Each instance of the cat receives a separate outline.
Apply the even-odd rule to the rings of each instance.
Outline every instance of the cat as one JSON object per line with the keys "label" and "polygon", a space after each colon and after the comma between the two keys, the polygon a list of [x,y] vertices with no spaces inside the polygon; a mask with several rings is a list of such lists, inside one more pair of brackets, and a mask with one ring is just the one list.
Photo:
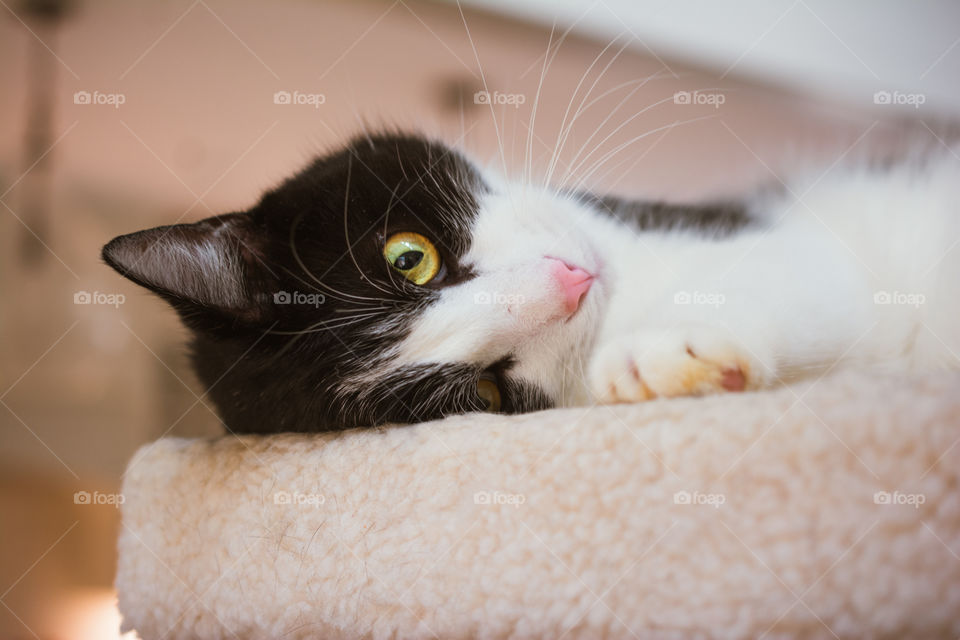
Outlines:
{"label": "cat", "polygon": [[102,248],[103,260],[118,272],[169,302],[192,332],[192,363],[228,430],[239,433],[323,431],[425,421],[472,411],[519,413],[551,408],[755,390],[844,367],[913,371],[957,368],[960,349],[960,170],[952,150],[925,154],[904,162],[831,171],[731,201],[689,205],[641,202],[510,182],[439,141],[401,131],[357,136],[268,192],[250,210],[118,236]]}

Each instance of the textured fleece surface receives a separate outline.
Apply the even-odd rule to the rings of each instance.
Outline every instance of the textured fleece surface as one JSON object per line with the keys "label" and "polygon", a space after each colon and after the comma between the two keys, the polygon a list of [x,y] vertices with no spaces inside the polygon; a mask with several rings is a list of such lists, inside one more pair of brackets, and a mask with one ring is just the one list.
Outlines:
{"label": "textured fleece surface", "polygon": [[958,638],[960,628],[960,374],[889,378],[842,373],[810,387],[515,416],[470,415],[414,426],[329,434],[158,441],[141,449],[131,461],[125,482],[117,584],[125,628],[137,628],[142,638],[758,638]]}

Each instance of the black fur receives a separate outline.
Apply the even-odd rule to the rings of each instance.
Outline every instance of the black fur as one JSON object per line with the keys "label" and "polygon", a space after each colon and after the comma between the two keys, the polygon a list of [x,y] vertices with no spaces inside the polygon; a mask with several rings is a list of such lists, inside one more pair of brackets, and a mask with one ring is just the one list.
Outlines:
{"label": "black fur", "polygon": [[596,196],[592,194],[580,194],[581,198],[588,204],[632,226],[638,231],[674,231],[681,230],[710,235],[714,237],[725,237],[755,223],[742,203],[734,202],[722,202],[688,205],[659,202],[630,201],[612,196]]}
{"label": "black fur", "polygon": [[[384,135],[356,138],[340,150],[320,158],[268,194],[248,212],[216,217],[193,224],[158,228],[116,238],[104,247],[103,258],[115,270],[167,299],[193,331],[192,352],[196,372],[232,432],[319,431],[398,422],[417,422],[483,408],[475,388],[482,371],[473,365],[392,369],[384,350],[402,339],[416,310],[432,302],[438,289],[471,276],[458,262],[470,245],[469,227],[477,211],[476,196],[487,188],[469,163],[448,147],[412,136]],[[150,247],[193,244],[211,242],[242,265],[244,285],[240,304],[218,303],[215,290],[203,295],[209,273],[200,268],[187,275],[199,281],[171,287],[165,276],[172,266]],[[395,275],[381,254],[385,238],[398,231],[414,231],[430,237],[440,251],[446,271],[427,286],[416,286]],[[550,406],[543,393],[506,378],[503,363],[492,372],[500,378],[504,412],[529,411]],[[275,295],[313,296],[308,304],[280,304]],[[366,382],[350,381],[362,373],[373,373]]]}

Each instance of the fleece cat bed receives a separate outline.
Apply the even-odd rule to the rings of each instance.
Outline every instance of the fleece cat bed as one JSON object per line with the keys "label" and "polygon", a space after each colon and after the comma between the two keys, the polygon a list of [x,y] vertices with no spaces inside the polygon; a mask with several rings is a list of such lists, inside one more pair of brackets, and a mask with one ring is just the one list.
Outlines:
{"label": "fleece cat bed", "polygon": [[470,415],[412,426],[316,435],[226,436],[211,440],[162,439],[139,450],[125,478],[117,586],[124,627],[145,638],[686,638],[959,637],[960,628],[960,374],[901,377],[842,373],[814,383],[766,392],[543,412],[518,416]]}

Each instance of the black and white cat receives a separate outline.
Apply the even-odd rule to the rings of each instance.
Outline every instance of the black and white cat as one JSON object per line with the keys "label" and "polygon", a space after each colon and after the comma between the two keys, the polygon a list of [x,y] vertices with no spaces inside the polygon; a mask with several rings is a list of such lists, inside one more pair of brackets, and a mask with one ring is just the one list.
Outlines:
{"label": "black and white cat", "polygon": [[193,363],[228,428],[235,432],[314,431],[421,421],[480,409],[513,413],[549,408],[754,389],[839,366],[925,370],[959,366],[960,346],[960,160],[946,151],[882,168],[848,169],[729,203],[688,206],[624,201],[507,182],[442,144],[415,135],[391,134],[358,137],[270,191],[251,210],[119,236],[103,248],[103,259],[122,274],[167,299],[194,333]]}

